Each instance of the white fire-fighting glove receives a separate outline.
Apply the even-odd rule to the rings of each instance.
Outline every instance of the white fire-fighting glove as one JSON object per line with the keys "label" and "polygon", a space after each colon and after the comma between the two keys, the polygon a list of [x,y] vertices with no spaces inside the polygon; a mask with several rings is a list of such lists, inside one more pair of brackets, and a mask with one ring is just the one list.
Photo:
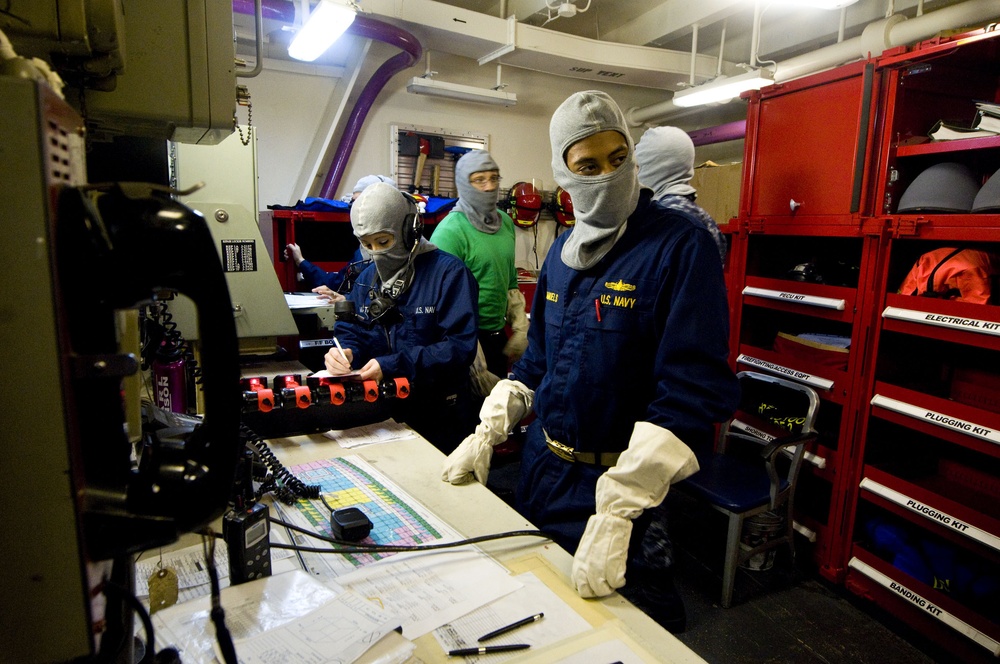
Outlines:
{"label": "white fire-fighting glove", "polygon": [[511,362],[515,362],[524,354],[528,343],[527,336],[529,324],[526,312],[526,303],[523,293],[517,288],[508,290],[507,295],[507,306],[506,319],[512,330],[512,334],[505,345],[503,353]]}
{"label": "white fire-fighting glove", "polygon": [[500,381],[485,400],[480,412],[481,421],[474,433],[465,438],[462,442],[446,459],[443,467],[442,480],[454,484],[464,484],[474,479],[485,485],[487,480],[493,447],[505,441],[512,428],[530,412],[533,402],[534,392],[518,381],[506,379]]}
{"label": "white fire-fighting glove", "polygon": [[470,368],[470,376],[472,391],[475,396],[483,398],[488,396],[501,378],[489,371],[481,344],[477,342],[477,350],[475,358]]}
{"label": "white fire-fighting glove", "polygon": [[596,487],[596,514],[591,516],[574,558],[572,570],[572,580],[579,595],[585,598],[606,596],[625,584],[625,571],[633,520],[645,510],[659,505],[666,497],[670,484],[684,479],[700,469],[694,453],[670,431],[647,422],[636,422],[627,450],[620,455],[617,465],[608,469],[598,480]]}

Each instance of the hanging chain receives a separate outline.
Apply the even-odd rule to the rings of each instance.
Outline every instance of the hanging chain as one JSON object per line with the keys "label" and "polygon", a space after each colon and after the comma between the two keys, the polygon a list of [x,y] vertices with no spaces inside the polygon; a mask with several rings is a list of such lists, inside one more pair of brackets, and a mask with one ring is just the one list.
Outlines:
{"label": "hanging chain", "polygon": [[233,119],[234,128],[239,134],[241,142],[244,146],[249,145],[252,133],[252,104],[249,89],[243,85],[238,85],[236,92],[236,100],[238,105],[246,106],[248,110],[248,131],[245,139],[241,128],[238,123],[235,113]]}

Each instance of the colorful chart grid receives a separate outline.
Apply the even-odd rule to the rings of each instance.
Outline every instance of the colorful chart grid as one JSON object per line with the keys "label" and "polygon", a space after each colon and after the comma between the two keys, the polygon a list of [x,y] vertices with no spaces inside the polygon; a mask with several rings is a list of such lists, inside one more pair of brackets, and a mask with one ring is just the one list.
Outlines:
{"label": "colorful chart grid", "polygon": [[[361,542],[394,545],[410,545],[426,543],[441,539],[446,535],[433,525],[382,479],[357,463],[343,458],[333,458],[292,467],[290,471],[305,483],[319,485],[326,502],[333,508],[357,507],[364,512],[373,523],[371,534]],[[319,500],[301,500],[295,505],[302,517],[316,530],[332,536],[329,509]],[[348,554],[343,557],[358,567],[394,554]]]}

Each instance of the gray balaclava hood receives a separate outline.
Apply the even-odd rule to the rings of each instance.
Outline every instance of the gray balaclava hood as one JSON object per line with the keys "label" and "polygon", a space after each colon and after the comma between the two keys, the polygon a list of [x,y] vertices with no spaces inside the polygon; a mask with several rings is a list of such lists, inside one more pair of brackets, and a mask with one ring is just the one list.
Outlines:
{"label": "gray balaclava hood", "polygon": [[488,152],[480,150],[472,150],[461,157],[455,165],[455,182],[459,198],[454,209],[463,212],[474,227],[482,232],[493,234],[497,232],[501,226],[501,218],[497,210],[499,198],[499,185],[494,191],[481,191],[469,181],[471,175],[478,172],[499,171],[499,167]]}
{"label": "gray balaclava hood", "polygon": [[358,180],[351,193],[361,193],[369,186],[380,182],[389,184],[395,188],[397,186],[395,181],[387,176],[374,174],[365,176]]}
{"label": "gray balaclava hood", "polygon": [[[360,195],[367,187],[380,182],[388,184],[395,188],[397,187],[395,180],[384,175],[372,174],[360,178],[353,188],[352,193]],[[369,253],[364,247],[360,247],[361,256],[368,261],[371,257]],[[350,196],[347,200],[350,202]]]}
{"label": "gray balaclava hood", "polygon": [[638,178],[641,183],[654,191],[653,200],[658,200],[669,194],[687,196],[697,192],[689,183],[694,174],[694,166],[695,150],[693,142],[686,132],[676,127],[663,126],[649,129],[641,137],[635,148],[636,160],[639,166]]}
{"label": "gray balaclava hood", "polygon": [[416,205],[408,196],[391,185],[380,182],[367,187],[352,205],[350,214],[355,236],[359,238],[379,232],[391,233],[396,241],[386,250],[370,252],[385,291],[396,297],[403,293],[412,282],[414,272],[412,264],[416,255],[437,248],[420,235],[412,246],[404,243],[404,228],[413,226],[415,216],[418,212]]}
{"label": "gray balaclava hood", "polygon": [[693,142],[687,133],[676,127],[665,126],[648,129],[642,136],[636,146],[636,159],[639,165],[638,177],[643,186],[653,189],[653,199],[670,208],[683,211],[700,221],[712,235],[724,264],[727,252],[727,245],[715,222],[708,213],[694,202],[695,189],[689,183],[694,173],[695,148]]}
{"label": "gray balaclava hood", "polygon": [[[561,251],[561,258],[571,268],[581,270],[589,269],[604,257],[624,231],[626,221],[638,203],[640,187],[636,173],[635,150],[623,113],[609,95],[600,91],[584,91],[573,94],[558,107],[550,121],[550,138],[552,154],[552,166],[555,182],[568,192],[573,202],[576,223]],[[565,154],[574,143],[605,130],[615,130],[625,138],[630,152],[624,162],[613,172],[595,176],[584,176],[571,172],[565,162]]]}

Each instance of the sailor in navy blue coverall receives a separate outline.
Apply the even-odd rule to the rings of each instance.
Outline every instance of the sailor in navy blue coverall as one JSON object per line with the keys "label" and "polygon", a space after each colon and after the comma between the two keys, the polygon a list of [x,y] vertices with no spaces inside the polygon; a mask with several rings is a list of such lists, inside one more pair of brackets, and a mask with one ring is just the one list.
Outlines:
{"label": "sailor in navy blue coverall", "polygon": [[485,484],[492,450],[532,408],[536,414],[524,446],[516,504],[520,512],[574,555],[573,582],[582,597],[604,596],[625,585],[626,562],[631,583],[654,585],[655,579],[644,577],[638,554],[651,509],[663,501],[671,484],[697,471],[697,460],[691,448],[710,444],[715,424],[732,414],[738,399],[738,383],[728,363],[728,314],[721,259],[713,238],[699,219],[682,211],[661,207],[637,181],[633,142],[624,117],[616,103],[601,91],[572,94],[555,112],[550,125],[555,181],[572,196],[577,219],[573,230],[555,240],[542,267],[531,312],[528,349],[507,380],[497,383],[480,412],[481,422],[444,464],[443,479],[458,485],[474,477]]}
{"label": "sailor in navy blue coverall", "polygon": [[[341,294],[349,290],[353,280],[349,279],[351,271],[356,275],[368,258],[359,246],[355,251],[348,265],[336,272],[328,272],[303,258],[301,249],[297,243],[291,243],[286,246],[284,254],[286,260],[290,259],[294,261],[306,287],[322,296],[332,300],[343,299],[335,294]],[[352,204],[366,188],[373,184],[384,183],[396,187],[395,181],[387,176],[374,174],[365,176],[358,180],[353,189],[351,195],[337,202],[332,202],[321,199],[306,198],[306,202],[317,201],[323,204],[341,205],[342,202]]]}
{"label": "sailor in navy blue coverall", "polygon": [[478,292],[474,277],[461,260],[436,248],[411,227],[417,207],[404,194],[387,184],[375,184],[364,191],[352,207],[351,215],[356,234],[372,255],[373,263],[361,273],[348,297],[357,312],[368,314],[373,297],[391,297],[402,320],[386,326],[376,323],[368,329],[363,324],[337,321],[334,332],[350,362],[345,364],[336,347],[325,356],[327,369],[334,375],[359,370],[363,379],[380,380],[384,377],[405,377],[411,382],[411,397],[394,402],[393,417],[406,423],[445,452],[451,451],[475,425],[468,372],[476,353]]}
{"label": "sailor in navy blue coverall", "polygon": [[[297,267],[307,288],[316,292],[319,287],[323,287],[332,292],[340,292],[351,267],[360,268],[366,260],[359,246],[354,253],[349,264],[337,272],[328,272],[305,259],[298,263]],[[294,255],[293,245],[288,245],[288,251]],[[297,250],[298,245],[294,245]]]}
{"label": "sailor in navy blue coverall", "polygon": [[[711,445],[714,421],[728,417],[735,388],[727,360],[728,317],[717,247],[699,220],[658,206],[644,188],[622,236],[594,269],[578,271],[559,260],[546,260],[539,275],[526,355],[513,367],[511,377],[535,390],[534,408],[537,418],[528,431],[517,498],[524,515],[573,551],[594,508],[594,482],[606,470],[599,465],[566,464],[548,450],[542,428],[554,440],[568,442],[578,452],[622,452],[637,421],[646,421],[669,430],[689,446]],[[568,233],[555,240],[548,256],[557,258]]]}

